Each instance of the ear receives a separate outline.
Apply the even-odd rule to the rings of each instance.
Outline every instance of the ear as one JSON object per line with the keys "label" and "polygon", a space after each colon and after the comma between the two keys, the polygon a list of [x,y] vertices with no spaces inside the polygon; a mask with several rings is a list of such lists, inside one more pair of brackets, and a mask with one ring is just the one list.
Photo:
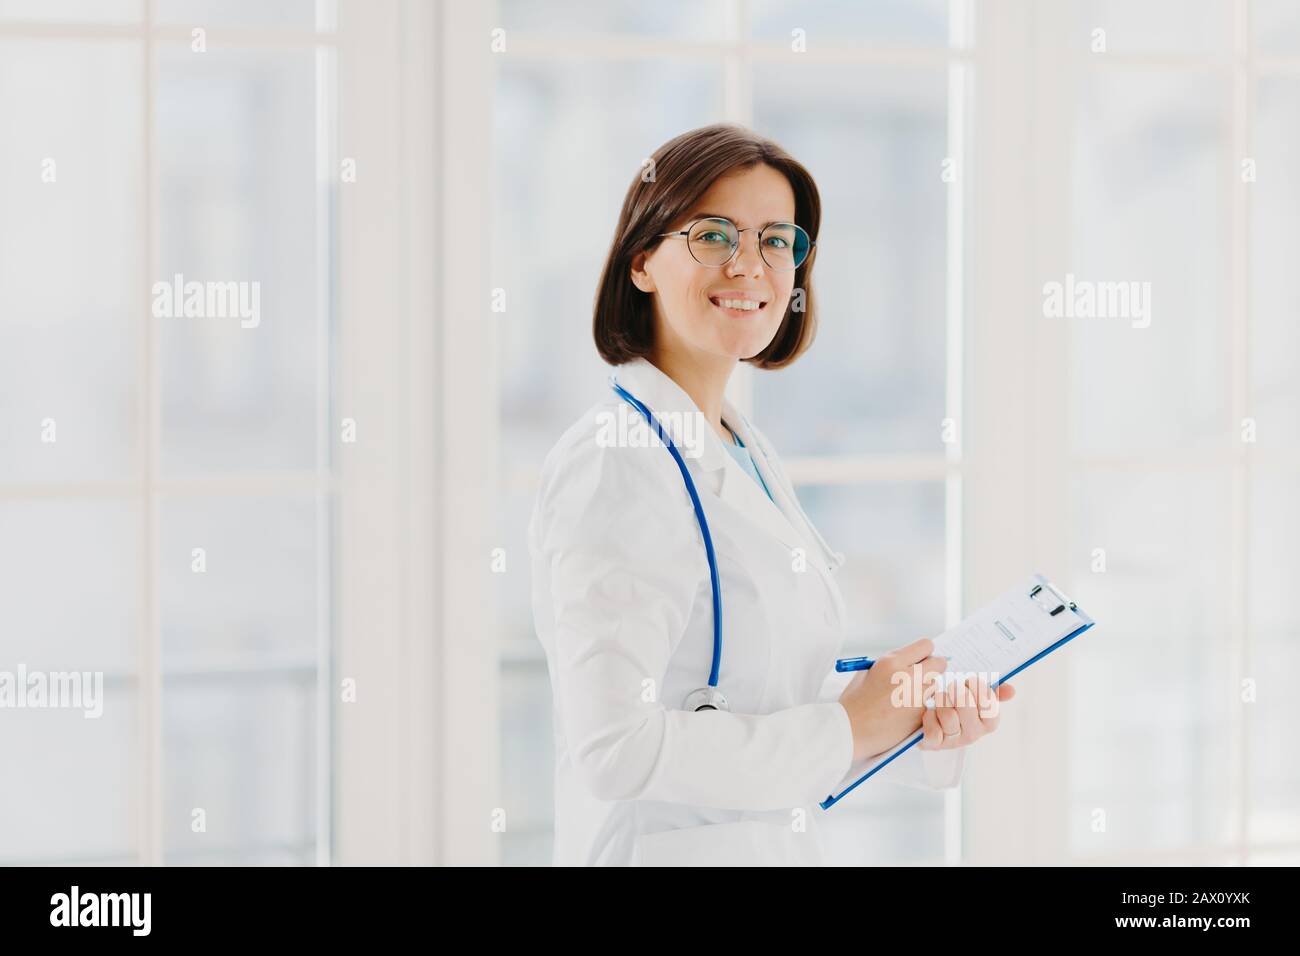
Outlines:
{"label": "ear", "polygon": [[643,292],[650,293],[655,291],[655,284],[653,278],[646,269],[647,256],[645,252],[639,252],[632,258],[629,269],[630,278],[636,287]]}

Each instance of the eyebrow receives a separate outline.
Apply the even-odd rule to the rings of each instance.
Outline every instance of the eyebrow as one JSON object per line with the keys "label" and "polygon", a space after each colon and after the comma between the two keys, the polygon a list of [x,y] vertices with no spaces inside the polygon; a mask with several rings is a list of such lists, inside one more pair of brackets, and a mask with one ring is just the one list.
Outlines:
{"label": "eyebrow", "polygon": [[[698,211],[688,215],[687,220],[692,222],[699,219],[712,218],[722,218],[734,222],[732,217],[720,214],[703,211]],[[772,220],[762,224],[760,228],[764,228],[777,222],[787,222],[791,220]]]}

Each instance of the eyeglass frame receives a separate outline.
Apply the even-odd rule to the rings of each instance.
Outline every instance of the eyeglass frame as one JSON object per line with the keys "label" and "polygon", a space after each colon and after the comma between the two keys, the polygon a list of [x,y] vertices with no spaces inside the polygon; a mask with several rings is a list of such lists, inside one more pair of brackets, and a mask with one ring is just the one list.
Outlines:
{"label": "eyeglass frame", "polygon": [[[721,268],[731,263],[739,252],[742,234],[747,231],[758,231],[758,250],[760,257],[766,266],[778,272],[794,272],[808,263],[812,257],[817,243],[798,223],[782,221],[769,223],[762,227],[747,227],[742,229],[729,218],[717,216],[706,216],[688,223],[684,230],[659,234],[655,238],[685,236],[688,241],[688,251],[696,262],[706,267]],[[782,225],[791,225],[801,230],[808,238],[808,253],[800,264],[789,270],[779,269],[771,264],[762,253],[761,243],[763,234],[767,229]],[[715,265],[701,262],[690,250],[689,241],[690,234],[695,225],[705,221],[726,222],[736,229],[736,241],[727,260]]]}

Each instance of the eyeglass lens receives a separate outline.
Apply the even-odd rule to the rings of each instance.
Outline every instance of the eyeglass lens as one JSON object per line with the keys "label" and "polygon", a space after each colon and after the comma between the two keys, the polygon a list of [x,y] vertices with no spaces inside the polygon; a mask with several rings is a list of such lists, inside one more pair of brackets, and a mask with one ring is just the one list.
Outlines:
{"label": "eyeglass lens", "polygon": [[[807,257],[810,241],[806,231],[795,223],[773,223],[764,228],[759,236],[760,254],[767,265],[777,271],[788,271],[798,268]],[[703,219],[693,225],[688,236],[689,249],[693,257],[703,265],[720,266],[728,263],[739,244],[739,231],[736,225],[727,219]]]}

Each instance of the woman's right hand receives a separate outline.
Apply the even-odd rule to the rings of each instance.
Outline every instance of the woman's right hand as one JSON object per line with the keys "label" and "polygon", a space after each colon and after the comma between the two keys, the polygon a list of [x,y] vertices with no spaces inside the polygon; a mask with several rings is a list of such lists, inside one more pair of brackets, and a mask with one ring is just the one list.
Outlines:
{"label": "woman's right hand", "polygon": [[[910,706],[914,700],[921,699],[928,690],[928,674],[946,670],[946,658],[930,656],[934,649],[933,640],[924,638],[878,658],[870,669],[856,673],[838,699],[849,715],[854,745],[854,763],[890,748],[921,727],[925,706]],[[921,687],[914,690],[917,664],[920,668]],[[897,673],[906,674],[905,678],[894,678]],[[897,691],[900,701],[893,699]]]}

